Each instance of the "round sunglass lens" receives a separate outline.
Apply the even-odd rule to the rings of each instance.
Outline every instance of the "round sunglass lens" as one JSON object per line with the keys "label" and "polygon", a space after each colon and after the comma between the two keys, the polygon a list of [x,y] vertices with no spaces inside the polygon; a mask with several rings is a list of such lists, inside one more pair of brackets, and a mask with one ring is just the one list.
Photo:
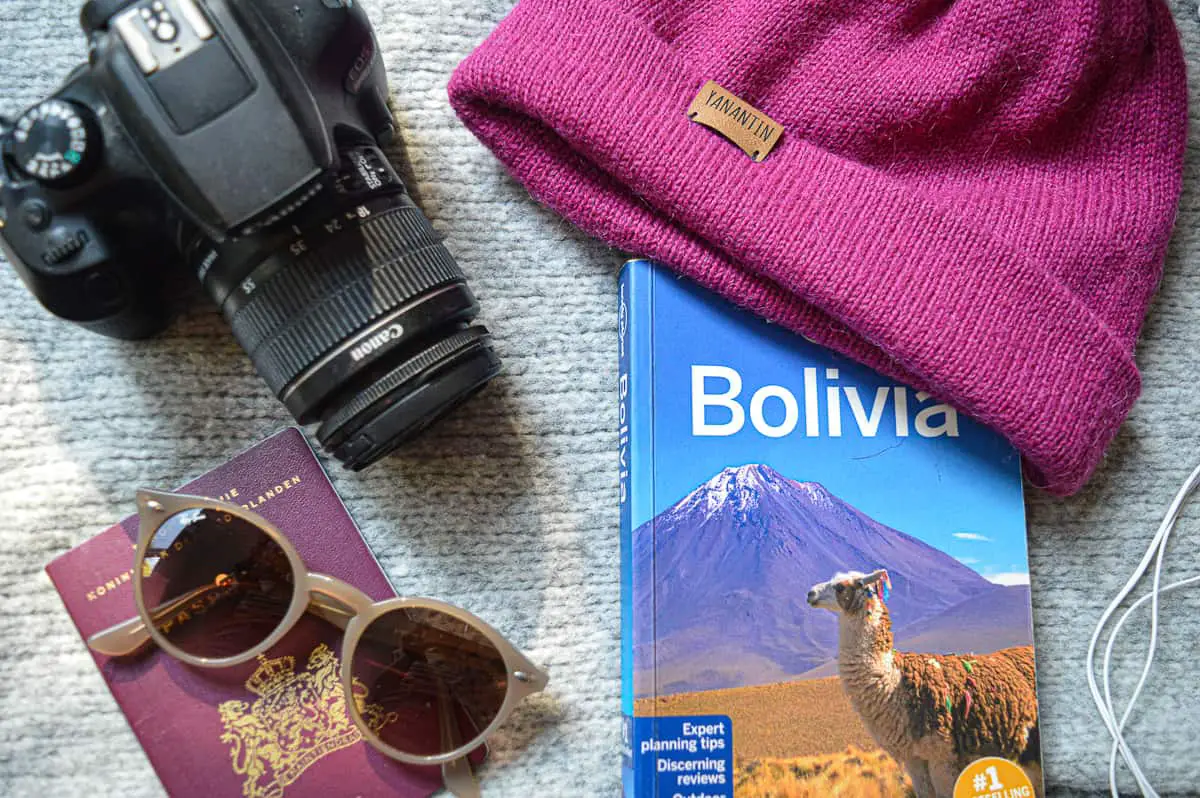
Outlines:
{"label": "round sunglass lens", "polygon": [[403,753],[418,756],[435,756],[449,753],[477,740],[499,715],[508,691],[508,670],[502,655],[492,642],[476,627],[445,612],[424,608],[400,608],[378,617],[365,629],[353,653],[352,668],[354,678],[366,688],[365,702],[383,711],[373,715],[384,720],[374,731],[384,743]]}
{"label": "round sunglass lens", "polygon": [[144,603],[159,632],[172,644],[191,656],[215,659],[233,657],[253,649],[269,637],[284,620],[294,596],[294,577],[288,555],[269,535],[250,522],[220,510],[199,508],[183,511],[167,519],[154,534],[139,568]]}

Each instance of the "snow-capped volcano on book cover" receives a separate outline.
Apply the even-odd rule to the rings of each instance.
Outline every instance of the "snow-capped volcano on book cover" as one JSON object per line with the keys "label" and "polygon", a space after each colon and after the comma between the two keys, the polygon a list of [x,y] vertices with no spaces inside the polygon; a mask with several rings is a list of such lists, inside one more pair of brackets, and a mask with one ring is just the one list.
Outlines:
{"label": "snow-capped volcano on book cover", "polygon": [[648,261],[631,261],[622,275],[620,389],[625,795],[698,798],[830,795],[1027,797],[1042,794],[1032,623],[1019,456],[1002,438],[929,395],[892,381],[784,330],[761,321]]}

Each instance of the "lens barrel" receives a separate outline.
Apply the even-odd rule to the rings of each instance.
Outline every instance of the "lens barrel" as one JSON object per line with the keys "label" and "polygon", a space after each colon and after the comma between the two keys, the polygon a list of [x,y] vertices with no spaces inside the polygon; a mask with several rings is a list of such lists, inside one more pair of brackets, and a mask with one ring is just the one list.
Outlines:
{"label": "lens barrel", "polygon": [[377,149],[362,148],[346,157],[359,165],[352,187],[341,181],[334,210],[319,211],[285,237],[274,236],[267,256],[248,258],[225,252],[226,265],[201,276],[231,324],[234,335],[270,387],[302,424],[319,423],[317,436],[323,446],[353,471],[365,468],[424,430],[427,426],[484,387],[502,369],[486,327],[471,325],[480,308],[461,270]]}

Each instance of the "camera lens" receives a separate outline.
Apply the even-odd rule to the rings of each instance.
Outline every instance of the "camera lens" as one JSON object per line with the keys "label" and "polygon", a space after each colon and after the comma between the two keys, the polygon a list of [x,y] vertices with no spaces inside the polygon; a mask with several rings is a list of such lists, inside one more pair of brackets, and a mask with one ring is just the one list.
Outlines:
{"label": "camera lens", "polygon": [[301,424],[319,423],[317,436],[324,447],[353,471],[365,468],[413,437],[487,384],[502,368],[486,328],[471,324],[480,309],[461,271],[380,151],[369,145],[342,150],[343,169],[334,186],[299,194],[304,212],[291,208],[284,223],[275,218],[218,247],[202,239],[189,248],[189,257],[260,374]]}

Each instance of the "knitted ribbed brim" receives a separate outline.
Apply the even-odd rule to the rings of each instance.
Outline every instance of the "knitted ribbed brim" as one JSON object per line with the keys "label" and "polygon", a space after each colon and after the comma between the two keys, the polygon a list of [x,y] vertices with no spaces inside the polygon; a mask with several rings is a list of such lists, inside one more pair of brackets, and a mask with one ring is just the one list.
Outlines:
{"label": "knitted ribbed brim", "polygon": [[[915,136],[901,124],[892,147],[910,160],[892,158],[874,120],[864,144],[853,113],[816,123],[822,110],[786,70],[746,67],[735,55],[738,26],[729,22],[729,36],[708,42],[720,55],[703,55],[703,35],[682,46],[657,18],[591,0],[524,0],[455,74],[450,86],[451,100],[463,121],[537,198],[583,229],[622,250],[660,260],[741,305],[948,402],[1001,432],[1023,453],[1031,480],[1057,493],[1074,492],[1086,481],[1140,391],[1133,353],[1136,334],[1159,276],[1179,191],[1186,118],[1183,61],[1167,11],[1142,1],[1139,20],[1117,19],[1113,37],[1142,31],[1134,46],[1101,42],[1103,58],[1142,58],[1128,69],[1082,76],[1091,86],[1052,102],[1085,100],[1097,109],[1086,124],[1106,126],[1104,140],[1056,143],[1050,137],[1074,135],[1071,122],[1022,106],[995,80],[971,101],[996,123],[996,156],[969,157],[981,136],[973,116],[946,115],[943,147],[961,154],[940,155],[936,129]],[[756,164],[728,141],[689,120],[684,112],[701,86],[711,78],[785,125],[784,138],[764,162]],[[902,55],[912,62],[907,71],[887,62],[878,68],[910,76],[916,103],[929,83],[970,94],[972,65],[924,61],[919,49]],[[795,70],[811,69],[859,74],[852,45],[841,55],[811,46],[793,58],[782,40],[775,61],[769,48],[755,56],[760,64],[781,60]],[[925,152],[947,161],[943,171],[922,179]],[[1036,101],[1072,80],[1054,72]],[[867,94],[860,116],[884,115]],[[994,29],[978,46],[986,49],[1005,37]],[[864,23],[864,37],[887,20]],[[1124,129],[1125,119],[1140,120],[1137,131]]]}

